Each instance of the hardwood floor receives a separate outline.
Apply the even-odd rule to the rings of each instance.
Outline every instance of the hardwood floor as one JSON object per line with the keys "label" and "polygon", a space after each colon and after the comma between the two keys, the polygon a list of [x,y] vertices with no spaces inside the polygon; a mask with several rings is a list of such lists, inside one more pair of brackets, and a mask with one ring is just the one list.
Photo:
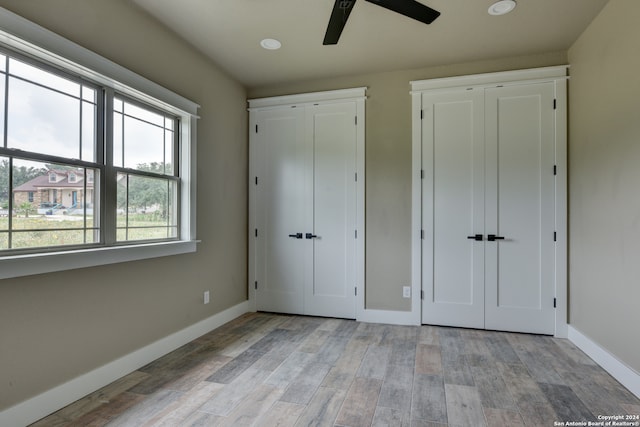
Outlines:
{"label": "hardwood floor", "polygon": [[413,327],[360,323],[354,321],[257,313],[249,313],[211,332],[38,422],[32,426],[359,426],[553,426],[555,421],[597,421],[597,415],[640,415],[640,401],[568,341],[541,336],[429,326]]}

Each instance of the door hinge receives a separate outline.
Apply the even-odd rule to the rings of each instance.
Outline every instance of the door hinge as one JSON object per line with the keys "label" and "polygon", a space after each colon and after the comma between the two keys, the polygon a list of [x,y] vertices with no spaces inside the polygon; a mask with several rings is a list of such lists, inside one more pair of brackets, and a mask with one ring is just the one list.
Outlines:
{"label": "door hinge", "polygon": [[421,110],[421,114],[419,115],[422,117],[420,117],[422,121],[424,118],[424,110]]}
{"label": "door hinge", "polygon": [[354,290],[354,295],[357,296],[357,287],[355,287]]}
{"label": "door hinge", "polygon": [[554,99],[553,104],[553,108],[554,110],[557,109],[557,101],[558,100]]}
{"label": "door hinge", "polygon": [[553,174],[556,175],[557,175],[557,165],[554,165],[553,168]]}
{"label": "door hinge", "polygon": [[422,300],[424,300],[424,290],[422,290],[420,291],[421,299]]}
{"label": "door hinge", "polygon": [[358,229],[354,230],[354,238],[357,239],[358,237],[357,230]]}
{"label": "door hinge", "polygon": [[256,280],[254,284],[254,289],[257,290],[258,288],[258,283]]}
{"label": "door hinge", "polygon": [[355,123],[356,127],[358,123],[358,118],[359,117],[355,116]]}
{"label": "door hinge", "polygon": [[256,123],[255,128],[255,133],[258,133],[258,126]]}
{"label": "door hinge", "polygon": [[554,230],[553,237],[554,242],[558,241],[557,240],[557,232],[555,231]]}
{"label": "door hinge", "polygon": [[253,231],[255,231],[255,237],[258,237],[258,229],[257,228]]}
{"label": "door hinge", "polygon": [[355,173],[355,181],[356,183],[358,179],[357,178],[357,173]]}
{"label": "door hinge", "polygon": [[258,185],[258,178],[256,175],[255,180],[255,185]]}
{"label": "door hinge", "polygon": [[421,235],[421,239],[424,239],[425,235],[424,230],[421,230],[420,237]]}
{"label": "door hinge", "polygon": [[553,300],[553,307],[556,308],[557,306],[557,301],[555,297]]}
{"label": "door hinge", "polygon": [[425,179],[423,178],[425,177],[424,170],[421,170],[421,179]]}

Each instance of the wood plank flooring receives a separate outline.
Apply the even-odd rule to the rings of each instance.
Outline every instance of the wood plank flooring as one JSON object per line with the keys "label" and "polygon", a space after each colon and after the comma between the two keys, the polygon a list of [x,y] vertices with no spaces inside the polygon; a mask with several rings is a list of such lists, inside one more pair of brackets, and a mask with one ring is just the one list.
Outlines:
{"label": "wood plank flooring", "polygon": [[38,422],[32,426],[336,426],[344,427],[375,426],[553,426],[555,421],[596,421],[598,415],[640,415],[640,401],[568,341],[542,336],[430,326],[412,327],[359,323],[354,321],[260,313],[249,313],[199,338]]}

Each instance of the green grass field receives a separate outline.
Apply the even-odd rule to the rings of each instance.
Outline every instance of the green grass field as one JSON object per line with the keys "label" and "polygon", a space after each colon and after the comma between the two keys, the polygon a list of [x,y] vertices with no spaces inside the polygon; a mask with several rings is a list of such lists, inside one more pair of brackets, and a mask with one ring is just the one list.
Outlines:
{"label": "green grass field", "polygon": [[[12,217],[12,225],[11,249],[47,247],[96,243],[100,241],[99,230],[94,230],[93,217],[88,215],[86,219],[82,216],[64,216],[29,215],[29,217],[17,216]],[[117,222],[117,241],[132,241],[158,239],[176,237],[176,227],[167,227],[167,220],[152,214],[130,214],[128,218],[124,215],[118,215]],[[9,217],[0,217],[0,250],[9,250]]]}

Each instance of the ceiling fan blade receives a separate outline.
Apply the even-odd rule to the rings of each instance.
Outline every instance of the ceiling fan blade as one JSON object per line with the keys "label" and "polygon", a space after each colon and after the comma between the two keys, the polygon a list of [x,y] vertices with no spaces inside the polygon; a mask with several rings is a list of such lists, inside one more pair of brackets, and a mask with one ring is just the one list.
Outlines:
{"label": "ceiling fan blade", "polygon": [[354,5],[356,0],[335,0],[335,2],[327,28],[323,43],[323,45],[335,45],[338,41]]}
{"label": "ceiling fan blade", "polygon": [[432,23],[441,13],[414,0],[367,0],[367,1],[383,7],[408,17],[417,20],[426,24]]}

